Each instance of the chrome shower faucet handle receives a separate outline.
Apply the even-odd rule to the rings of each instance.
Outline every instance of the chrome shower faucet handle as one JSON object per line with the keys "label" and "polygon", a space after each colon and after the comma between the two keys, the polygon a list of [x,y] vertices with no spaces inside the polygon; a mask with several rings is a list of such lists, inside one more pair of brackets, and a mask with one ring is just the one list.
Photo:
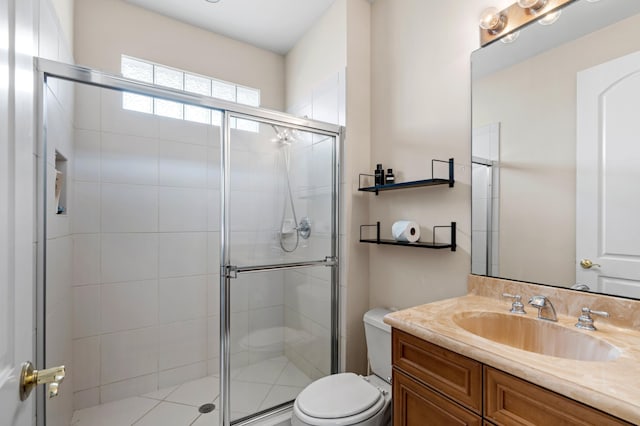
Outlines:
{"label": "chrome shower faucet handle", "polygon": [[507,293],[503,293],[502,296],[506,298],[510,298],[514,300],[513,301],[511,308],[509,312],[511,313],[518,314],[526,314],[523,303],[521,302],[522,296],[517,294],[515,295]]}

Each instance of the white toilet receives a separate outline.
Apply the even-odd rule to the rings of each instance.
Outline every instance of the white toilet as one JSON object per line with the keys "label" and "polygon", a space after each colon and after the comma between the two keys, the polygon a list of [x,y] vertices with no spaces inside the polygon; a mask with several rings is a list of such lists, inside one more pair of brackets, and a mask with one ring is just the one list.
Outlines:
{"label": "white toilet", "polygon": [[389,326],[383,323],[383,316],[392,311],[376,307],[364,314],[365,332],[369,360],[372,372],[370,376],[364,377],[351,373],[343,373],[324,377],[308,385],[295,400],[291,422],[292,426],[325,426],[332,425],[387,426],[391,424],[391,331]]}

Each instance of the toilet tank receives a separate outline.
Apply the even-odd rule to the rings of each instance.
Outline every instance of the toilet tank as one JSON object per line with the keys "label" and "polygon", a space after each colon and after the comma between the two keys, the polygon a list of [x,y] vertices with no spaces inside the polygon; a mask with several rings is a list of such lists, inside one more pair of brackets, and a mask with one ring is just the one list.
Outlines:
{"label": "toilet tank", "polygon": [[377,376],[390,383],[391,373],[391,327],[383,322],[383,317],[392,311],[382,308],[375,308],[365,313],[364,318],[364,323],[368,357],[372,372]]}

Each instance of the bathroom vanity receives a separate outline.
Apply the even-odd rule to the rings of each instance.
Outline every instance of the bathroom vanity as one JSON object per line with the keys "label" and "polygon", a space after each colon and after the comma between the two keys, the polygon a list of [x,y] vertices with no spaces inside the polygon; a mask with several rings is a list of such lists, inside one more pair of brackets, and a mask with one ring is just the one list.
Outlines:
{"label": "bathroom vanity", "polygon": [[[640,333],[627,327],[633,325],[640,302],[605,296],[586,294],[516,282],[470,276],[469,295],[395,312],[384,318],[393,328],[393,385],[394,425],[420,424],[427,418],[434,425],[525,425],[627,425],[640,423],[640,392],[636,386],[640,377]],[[541,348],[520,349],[479,335],[464,328],[464,321],[470,314],[478,322],[501,315],[505,324],[513,319],[520,320],[560,333],[557,341],[544,341],[555,334],[543,334]],[[525,315],[509,314],[510,301],[499,297],[504,292],[513,292],[523,295],[523,300],[544,291],[558,309],[558,323],[552,323],[536,318],[536,311],[527,306]],[[574,327],[580,309],[575,306],[590,305],[611,310],[620,309],[613,320],[596,319],[597,331],[581,331]],[[545,345],[556,351],[553,356],[535,351],[543,351]],[[561,342],[567,340],[573,342],[564,348]]]}

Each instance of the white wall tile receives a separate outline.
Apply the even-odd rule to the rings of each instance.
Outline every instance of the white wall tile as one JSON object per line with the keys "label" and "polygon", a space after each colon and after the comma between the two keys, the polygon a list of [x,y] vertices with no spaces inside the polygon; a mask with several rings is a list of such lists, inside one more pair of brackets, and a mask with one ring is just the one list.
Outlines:
{"label": "white wall tile", "polygon": [[48,307],[55,306],[62,302],[64,297],[68,294],[68,290],[71,285],[72,275],[72,246],[73,242],[71,236],[66,236],[60,238],[48,239],[46,245],[48,260],[46,267],[46,289],[47,287],[46,302]]}
{"label": "white wall tile", "polygon": [[220,154],[219,149],[207,148],[207,187],[211,189],[219,189],[221,184],[220,165]]}
{"label": "white wall tile", "polygon": [[220,319],[219,315],[218,315],[207,318],[207,359],[219,359],[220,343]]}
{"label": "white wall tile", "polygon": [[250,359],[252,362],[272,358],[281,354],[284,352],[284,314],[283,305],[260,309],[256,309],[249,311],[249,342]]}
{"label": "white wall tile", "polygon": [[137,184],[155,185],[158,181],[158,141],[151,138],[103,132],[102,136],[101,151],[101,170],[103,182]]}
{"label": "white wall tile", "polygon": [[207,331],[207,320],[204,318],[197,320],[170,324],[159,327],[159,345],[160,349],[158,366],[160,370],[164,370],[195,363],[206,361],[207,349],[207,342],[204,337]]}
{"label": "white wall tile", "polygon": [[100,378],[100,336],[91,337],[73,340],[73,369],[76,373],[73,378],[73,391],[85,390],[99,386]]}
{"label": "white wall tile", "polygon": [[113,90],[103,89],[101,99],[101,122],[102,130],[107,132],[154,138],[158,136],[158,125],[156,117],[154,115],[126,110],[122,109],[122,93]]}
{"label": "white wall tile", "polygon": [[153,373],[105,385],[100,387],[100,400],[102,404],[131,397],[142,395],[154,391],[158,389],[158,377],[157,373]]}
{"label": "white wall tile", "polygon": [[273,306],[283,305],[284,301],[283,286],[284,288],[283,280],[284,280],[282,272],[269,272],[256,275],[256,279],[251,282],[248,294],[249,298],[249,309],[255,309]]}
{"label": "white wall tile", "polygon": [[101,115],[101,94],[102,90],[96,87],[83,84],[75,84],[75,105],[74,124],[77,129],[94,130],[99,131],[101,127],[100,125]]}
{"label": "white wall tile", "polygon": [[207,227],[207,194],[205,189],[177,188],[173,188],[161,187],[159,197],[160,202],[159,227],[160,232],[175,232],[206,231]]}
{"label": "white wall tile", "polygon": [[159,387],[160,389],[171,386],[182,384],[188,381],[198,379],[207,376],[207,364],[203,362],[196,363],[172,369],[164,370],[160,371],[158,375],[159,377]]}
{"label": "white wall tile", "polygon": [[326,281],[320,280],[315,278],[311,278],[312,282],[312,297],[315,302],[311,305],[315,308],[311,312],[311,318],[318,324],[326,329],[331,328],[331,283]]}
{"label": "white wall tile", "polygon": [[100,234],[75,234],[73,237],[73,276],[72,281],[73,285],[99,284],[101,279],[100,264]]}
{"label": "white wall tile", "polygon": [[260,229],[262,218],[262,211],[265,206],[260,206],[255,197],[260,198],[261,193],[236,190],[231,190],[230,199],[230,224],[232,232],[239,231],[243,232],[256,231]]}
{"label": "white wall tile", "polygon": [[212,316],[219,315],[220,311],[219,303],[220,297],[220,275],[207,275],[207,315]]}
{"label": "white wall tile", "polygon": [[207,265],[207,273],[212,274],[217,274],[219,277],[220,269],[220,232],[207,232],[207,257],[206,261]]}
{"label": "white wall tile", "polygon": [[39,15],[39,31],[38,56],[56,61],[59,59],[58,54],[58,29],[56,21],[56,14],[51,10],[52,6],[50,3],[44,3],[42,12]]}
{"label": "white wall tile", "polygon": [[159,234],[159,274],[161,278],[193,275],[207,275],[207,234],[203,232],[194,232],[192,233],[169,233]]}
{"label": "white wall tile", "polygon": [[220,231],[220,216],[221,210],[220,191],[218,190],[207,190],[207,215],[208,231],[211,232]]}
{"label": "white wall tile", "polygon": [[159,320],[161,324],[165,324],[207,317],[207,299],[202,296],[207,294],[207,277],[203,275],[201,276],[184,277],[161,279],[159,283]]}
{"label": "white wall tile", "polygon": [[159,168],[159,184],[163,186],[197,187],[201,188],[207,186],[207,150],[205,146],[161,140],[160,145]]}
{"label": "white wall tile", "polygon": [[73,397],[73,410],[79,410],[98,405],[100,402],[99,388],[98,387],[86,390],[74,392]]}
{"label": "white wall tile", "polygon": [[230,352],[235,355],[232,359],[239,353],[248,351],[249,316],[247,311],[243,311],[241,312],[236,312],[231,314],[230,323],[231,332],[230,339]]}
{"label": "white wall tile", "polygon": [[107,384],[155,372],[158,364],[158,329],[153,327],[130,331],[101,335],[101,385]]}
{"label": "white wall tile", "polygon": [[103,234],[101,242],[101,266],[103,283],[131,281],[137,281],[157,278],[158,270],[158,236],[154,234]]}
{"label": "white wall tile", "polygon": [[102,184],[101,205],[101,228],[103,232],[158,232],[158,191],[157,187],[117,184]]}
{"label": "white wall tile", "polygon": [[100,288],[96,285],[91,286],[81,286],[73,288],[73,337],[78,338],[97,335],[100,333],[101,326],[100,321]]}
{"label": "white wall tile", "polygon": [[72,227],[74,234],[81,233],[100,233],[100,185],[97,183],[75,182],[74,186],[75,190],[73,208],[73,216]]}
{"label": "white wall tile", "polygon": [[75,148],[74,152],[75,156],[75,181],[85,181],[98,182],[100,179],[100,151],[101,135],[98,131],[75,129]]}
{"label": "white wall tile", "polygon": [[157,117],[159,129],[159,134],[162,139],[185,143],[200,145],[208,145],[208,134],[210,125],[193,122],[162,117]]}
{"label": "white wall tile", "polygon": [[117,283],[101,286],[102,333],[108,333],[152,326],[156,324],[158,319],[158,282],[153,280],[133,282]]}

